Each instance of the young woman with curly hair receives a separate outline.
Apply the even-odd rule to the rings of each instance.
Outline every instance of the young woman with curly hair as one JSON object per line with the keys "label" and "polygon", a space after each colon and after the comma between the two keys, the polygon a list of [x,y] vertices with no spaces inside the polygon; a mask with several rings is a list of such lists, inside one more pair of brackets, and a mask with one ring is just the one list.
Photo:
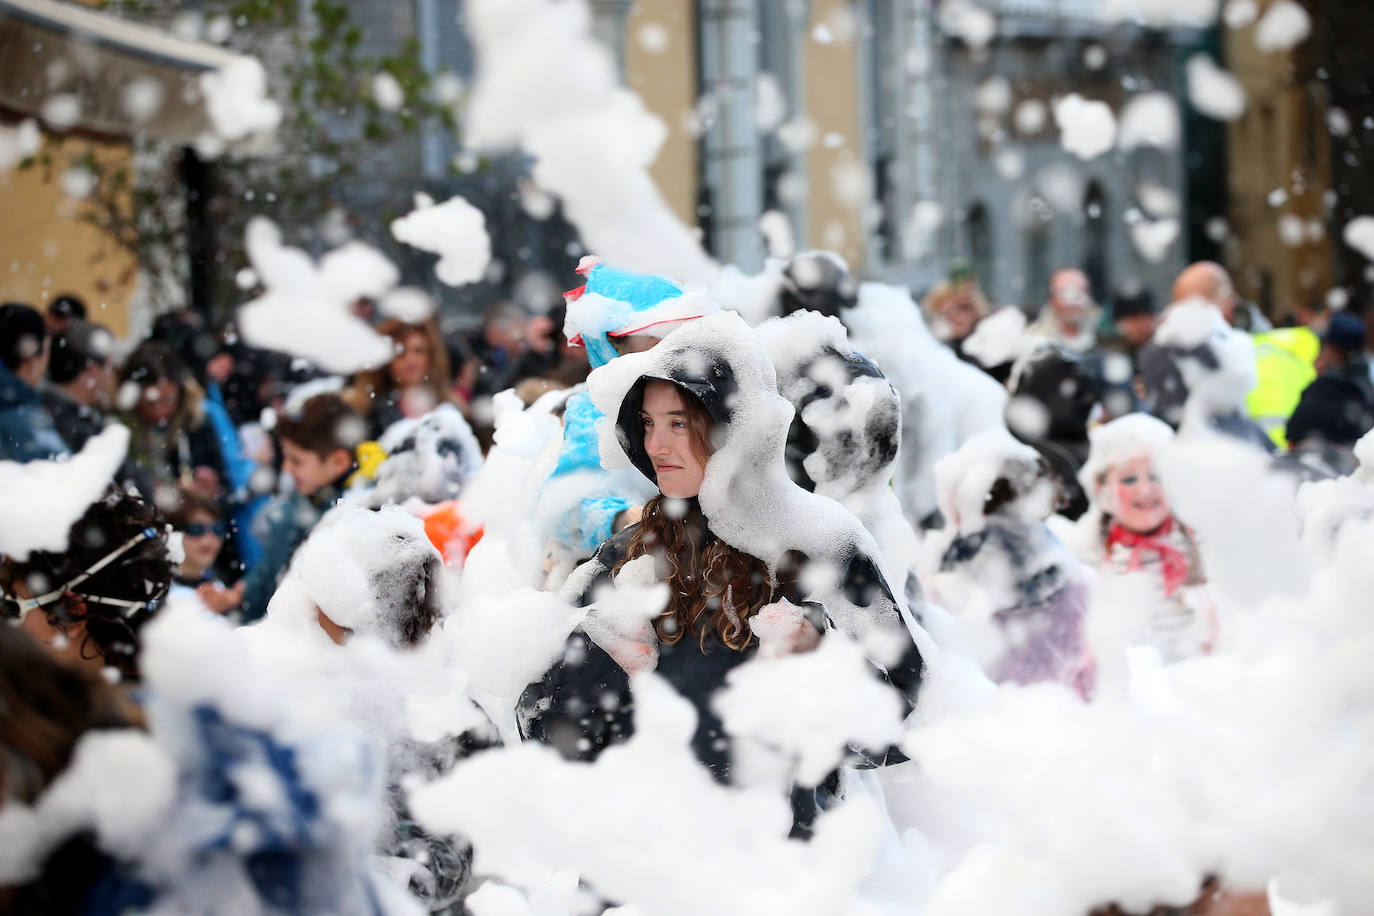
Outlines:
{"label": "young woman with curly hair", "polygon": [[[626,388],[607,392],[594,374],[591,392],[601,410],[615,419],[620,446],[633,465],[657,485],[660,494],[646,502],[640,521],[617,532],[568,580],[563,596],[589,609],[559,662],[524,692],[519,711],[524,736],[554,745],[567,758],[591,760],[635,730],[631,674],[652,669],[695,707],[698,722],[690,745],[696,757],[721,782],[731,781],[732,742],[710,700],[734,670],[760,653],[778,655],[813,650],[829,629],[842,629],[860,645],[867,634],[893,650],[873,671],[913,704],[922,674],[921,656],[877,564],[872,539],[837,504],[802,489],[787,478],[782,458],[791,408],[778,396],[763,349],[746,337],[743,348],[732,345],[750,331],[733,316],[715,316],[674,332],[652,351],[625,358],[623,377]],[[614,606],[641,599],[633,589],[667,585],[663,610],[643,623],[627,622]],[[793,791],[794,830],[805,836],[827,791],[835,791],[837,779],[815,790]],[[891,749],[851,750],[868,767],[900,758]],[[764,517],[771,513],[808,523],[789,529]],[[827,574],[800,581],[809,565]]]}

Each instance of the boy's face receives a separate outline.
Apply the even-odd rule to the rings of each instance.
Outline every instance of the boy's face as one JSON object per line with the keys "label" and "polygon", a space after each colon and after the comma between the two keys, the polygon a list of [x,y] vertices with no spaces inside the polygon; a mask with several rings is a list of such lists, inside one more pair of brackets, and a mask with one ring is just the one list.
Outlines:
{"label": "boy's face", "polygon": [[283,457],[283,471],[293,478],[298,492],[310,496],[332,483],[351,467],[352,461],[348,452],[339,448],[322,458],[314,452],[299,446],[288,439],[281,439]]}

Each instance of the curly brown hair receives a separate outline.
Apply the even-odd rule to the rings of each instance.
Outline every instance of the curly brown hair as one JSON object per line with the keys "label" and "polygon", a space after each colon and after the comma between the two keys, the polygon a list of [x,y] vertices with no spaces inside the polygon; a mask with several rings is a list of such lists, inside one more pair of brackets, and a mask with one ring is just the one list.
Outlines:
{"label": "curly brown hair", "polygon": [[[659,641],[675,646],[686,633],[696,633],[703,650],[707,634],[714,633],[729,649],[744,650],[754,639],[747,620],[772,601],[779,588],[768,564],[719,540],[708,529],[699,513],[678,511],[662,494],[646,502],[640,521],[629,542],[624,558],[614,568],[613,575],[629,562],[647,554],[654,557],[659,574],[670,587],[669,604],[654,622]],[[697,396],[676,385],[684,405],[693,455],[706,462],[712,453],[711,436],[714,421]],[[635,395],[642,398],[643,385],[638,385]]]}

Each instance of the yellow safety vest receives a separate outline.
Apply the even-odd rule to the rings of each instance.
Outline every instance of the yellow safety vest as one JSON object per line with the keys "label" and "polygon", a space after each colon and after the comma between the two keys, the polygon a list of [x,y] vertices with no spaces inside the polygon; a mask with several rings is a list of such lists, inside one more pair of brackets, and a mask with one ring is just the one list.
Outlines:
{"label": "yellow safety vest", "polygon": [[1281,450],[1286,450],[1288,444],[1285,435],[1286,423],[1296,407],[1303,391],[1316,377],[1315,362],[1320,346],[1319,337],[1306,327],[1277,329],[1252,335],[1256,353],[1257,383],[1247,396],[1246,406],[1250,417],[1258,423]]}

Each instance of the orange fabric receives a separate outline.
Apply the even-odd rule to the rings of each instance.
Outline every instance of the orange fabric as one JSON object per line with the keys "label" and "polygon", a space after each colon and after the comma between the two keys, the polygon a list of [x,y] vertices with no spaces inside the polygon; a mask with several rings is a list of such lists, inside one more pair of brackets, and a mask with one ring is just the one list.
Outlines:
{"label": "orange fabric", "polygon": [[462,516],[460,503],[454,499],[437,505],[423,520],[427,537],[439,552],[447,566],[461,566],[468,553],[482,538],[484,530],[481,526],[472,526]]}

